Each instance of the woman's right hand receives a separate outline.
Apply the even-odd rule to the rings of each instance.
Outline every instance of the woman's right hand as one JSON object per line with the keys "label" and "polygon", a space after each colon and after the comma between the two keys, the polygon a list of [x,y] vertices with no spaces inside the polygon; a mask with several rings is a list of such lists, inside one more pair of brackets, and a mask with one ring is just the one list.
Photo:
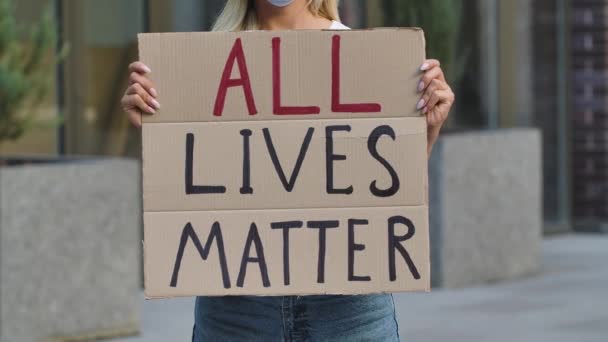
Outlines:
{"label": "woman's right hand", "polygon": [[153,114],[161,107],[157,100],[158,94],[154,87],[153,82],[148,78],[148,74],[151,72],[150,68],[141,62],[137,61],[129,65],[129,85],[121,101],[122,108],[127,115],[130,122],[137,127],[141,127],[142,121],[141,114]]}

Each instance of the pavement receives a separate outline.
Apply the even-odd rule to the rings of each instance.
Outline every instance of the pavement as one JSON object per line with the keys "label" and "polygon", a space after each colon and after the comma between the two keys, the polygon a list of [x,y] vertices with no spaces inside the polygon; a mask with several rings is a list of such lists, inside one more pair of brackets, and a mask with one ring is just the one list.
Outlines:
{"label": "pavement", "polygon": [[[394,295],[400,332],[402,341],[426,342],[448,341],[452,342],[467,341],[500,342],[505,341],[562,342],[608,342],[608,235],[588,234],[575,234],[544,239],[542,247],[542,269],[538,274],[524,279],[463,289],[440,289],[427,293],[403,293]],[[142,336],[113,340],[117,342],[177,342],[190,340],[193,320],[193,299],[188,298],[142,301]]]}

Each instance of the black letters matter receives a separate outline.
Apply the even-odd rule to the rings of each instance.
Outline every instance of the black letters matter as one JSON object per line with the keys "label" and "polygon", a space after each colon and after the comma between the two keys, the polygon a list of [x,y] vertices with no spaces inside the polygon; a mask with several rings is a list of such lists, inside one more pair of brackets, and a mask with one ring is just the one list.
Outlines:
{"label": "black letters matter", "polygon": [[[216,242],[219,258],[221,273],[224,287],[228,289],[231,285],[221,227],[219,222],[213,222],[204,248],[190,222],[183,229],[170,283],[170,287],[177,287],[179,272],[187,242],[191,239],[202,260],[207,260],[213,243]],[[401,255],[410,271],[415,279],[420,279],[420,275],[412,259],[402,243],[414,237],[415,231],[414,225],[408,218],[401,216],[388,217],[387,226],[389,281],[396,281],[397,269],[396,263],[397,251]],[[258,264],[263,287],[271,287],[267,260],[264,251],[264,245],[259,233],[257,226],[253,221],[250,225],[243,249],[237,280],[237,287],[244,287],[248,265],[253,262]],[[355,238],[355,231],[357,226],[367,226],[370,222],[366,219],[348,219],[346,226],[348,239],[347,244],[347,281],[352,282],[371,281],[371,275],[355,275],[355,252],[365,250],[366,246],[362,241],[357,242]],[[327,229],[337,229],[341,227],[339,220],[320,220],[318,221],[307,221],[305,226],[311,229],[306,231],[312,232],[314,228],[318,231],[317,283],[325,283],[325,261],[328,247],[327,234]],[[283,274],[285,287],[290,285],[290,230],[304,227],[304,220],[271,222],[269,227],[262,228],[276,231],[281,230],[283,239]],[[396,228],[399,224],[407,227],[407,232],[403,235],[396,235]],[[233,235],[238,232],[239,227],[231,227]],[[358,258],[364,258],[363,254]]]}

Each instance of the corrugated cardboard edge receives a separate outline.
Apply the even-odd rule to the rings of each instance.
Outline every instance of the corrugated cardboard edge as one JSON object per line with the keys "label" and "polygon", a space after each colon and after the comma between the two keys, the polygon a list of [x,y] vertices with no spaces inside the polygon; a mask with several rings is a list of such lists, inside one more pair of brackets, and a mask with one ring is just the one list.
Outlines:
{"label": "corrugated cardboard edge", "polygon": [[[144,238],[142,241],[142,245],[143,263],[144,267],[143,268],[144,290],[144,296],[146,300],[149,299],[153,299],[153,297],[150,297],[147,292],[148,291],[146,285],[147,283],[148,285],[147,270],[147,266],[146,251],[145,246],[146,248],[145,239],[145,228],[144,229]],[[144,226],[145,227],[145,223]]]}
{"label": "corrugated cardboard edge", "polygon": [[[349,293],[339,292],[301,292],[299,291],[291,293],[275,294],[230,294],[232,293],[210,294],[200,295],[204,297],[236,297],[243,296],[266,297],[289,296],[308,296],[331,295],[356,296],[364,295],[383,294],[406,293],[430,293],[431,289],[430,286],[424,288],[415,290],[401,291],[394,292],[389,291],[363,292],[353,292]],[[195,297],[198,297],[199,295],[187,294],[179,294],[168,296],[164,296],[160,295],[156,296],[145,294],[145,300],[165,299]]]}
{"label": "corrugated cardboard edge", "polygon": [[[239,31],[201,31],[179,32],[161,32],[139,33],[137,35],[139,42],[146,37],[150,37],[164,35],[181,35],[195,33],[218,34],[222,34],[231,33],[235,34],[246,33],[270,33],[277,32],[275,33],[288,32],[314,32],[325,31],[345,33],[352,32],[365,32],[382,30],[405,31],[420,32],[424,33],[423,29],[418,27],[378,27],[374,28],[354,29],[345,30],[343,29],[308,29],[290,30],[268,31],[259,30]],[[424,34],[422,34],[423,45],[426,49],[424,38]],[[141,49],[140,51],[140,58],[141,56]]]}
{"label": "corrugated cardboard edge", "polygon": [[[148,276],[147,271],[148,267],[147,263],[145,238],[146,232],[145,215],[145,196],[143,196],[144,182],[144,176],[145,169],[143,166],[145,163],[145,159],[146,157],[143,152],[144,140],[144,136],[141,132],[143,129],[144,122],[143,117],[143,113],[140,113],[142,125],[139,129],[142,141],[141,140],[142,152],[141,159],[142,171],[140,179],[142,192],[142,213],[143,235],[142,246],[143,268],[144,296],[146,300],[157,298],[149,295],[147,292],[148,291],[146,285],[148,282]],[[160,36],[162,33],[140,33],[137,35],[138,41],[138,60],[142,62],[142,40],[148,37],[153,37]],[[158,45],[157,49],[160,49],[160,45]]]}
{"label": "corrugated cardboard edge", "polygon": [[[428,164],[430,157],[429,155],[427,158],[427,171],[425,175],[425,197],[427,209],[427,217],[428,237],[427,241],[428,259],[428,282],[424,292],[428,293],[432,290],[431,286],[432,282],[432,274],[431,270],[432,268],[431,249],[430,222],[429,187],[429,175]],[[421,40],[421,44],[423,48],[423,53],[425,61],[427,59],[426,50],[426,40],[424,32],[421,28],[417,27],[412,27],[410,28],[402,28],[405,29],[413,30],[417,32],[421,32],[421,34],[417,35]],[[427,136],[428,134],[428,125],[425,129]],[[427,152],[428,150],[428,139],[427,141]]]}

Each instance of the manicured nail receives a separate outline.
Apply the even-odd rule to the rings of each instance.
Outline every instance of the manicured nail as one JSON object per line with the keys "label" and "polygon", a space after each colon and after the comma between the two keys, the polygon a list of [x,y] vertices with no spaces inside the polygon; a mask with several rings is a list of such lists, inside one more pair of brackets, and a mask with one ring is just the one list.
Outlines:
{"label": "manicured nail", "polygon": [[158,97],[158,93],[157,92],[154,88],[150,88],[150,92],[153,97]]}
{"label": "manicured nail", "polygon": [[419,110],[423,108],[425,104],[425,100],[424,99],[420,99],[417,105],[417,110]]}
{"label": "manicured nail", "polygon": [[155,114],[156,112],[157,111],[153,108],[149,106],[148,107],[147,109],[148,113]]}
{"label": "manicured nail", "polygon": [[159,102],[157,100],[153,99],[152,98],[151,102],[155,109],[160,109],[160,107],[161,107]]}
{"label": "manicured nail", "polygon": [[423,89],[424,91],[425,85],[424,81],[420,81],[419,85],[418,86],[418,90],[420,93]]}
{"label": "manicured nail", "polygon": [[420,68],[421,71],[425,71],[429,68],[429,64],[428,63],[424,63]]}
{"label": "manicured nail", "polygon": [[424,109],[422,111],[423,114],[426,114],[428,111],[428,107],[424,107]]}
{"label": "manicured nail", "polygon": [[151,73],[151,69],[147,66],[145,65],[144,64],[142,68],[145,73]]}

